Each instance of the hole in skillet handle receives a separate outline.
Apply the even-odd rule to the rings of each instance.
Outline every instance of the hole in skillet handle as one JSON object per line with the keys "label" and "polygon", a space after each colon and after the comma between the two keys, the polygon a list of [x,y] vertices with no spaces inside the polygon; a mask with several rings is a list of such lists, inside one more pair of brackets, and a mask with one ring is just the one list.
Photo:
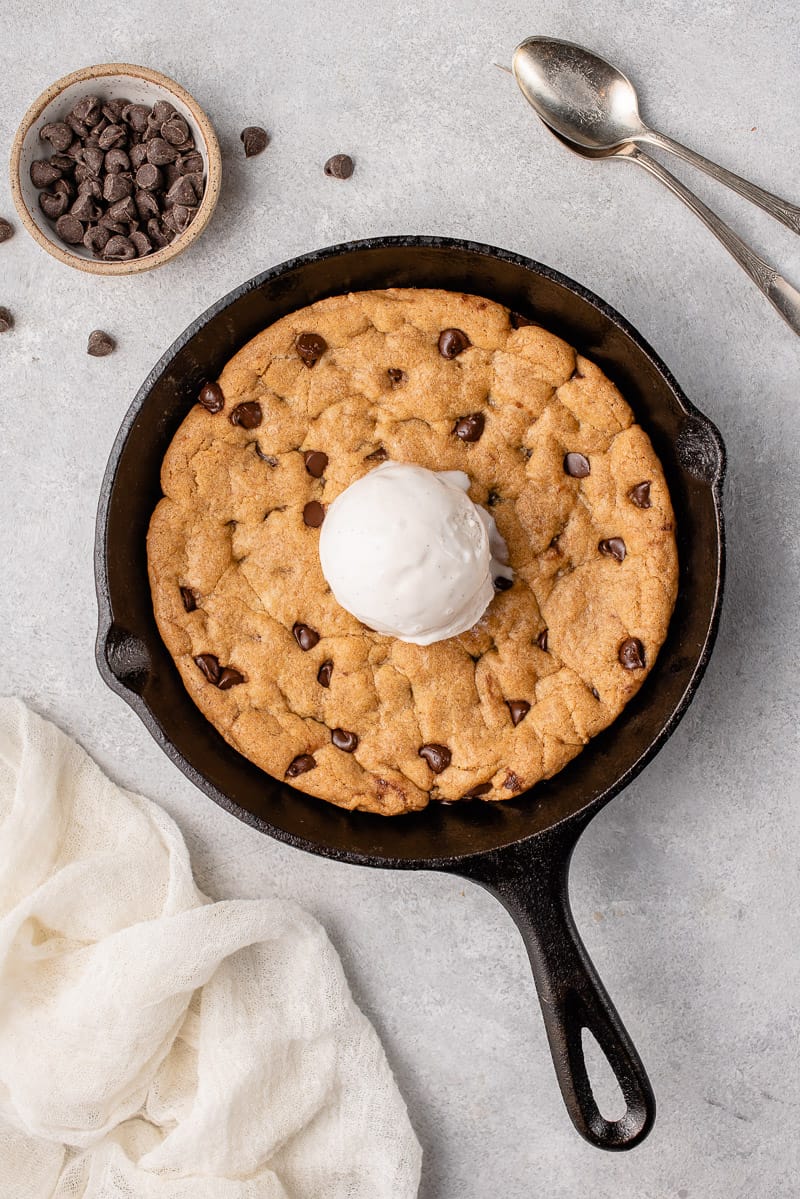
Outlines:
{"label": "hole in skillet handle", "polygon": [[[646,1138],[655,1120],[655,1099],[644,1066],[580,938],[571,911],[568,894],[568,866],[576,842],[587,821],[583,815],[529,839],[460,864],[456,871],[483,885],[506,907],[523,936],[533,971],[557,1079],[567,1110],[577,1131],[595,1147],[615,1151],[632,1149]],[[625,1111],[612,1120],[601,1114],[590,1080],[584,1048],[587,1032],[596,1043],[592,1060],[600,1050],[621,1093]],[[598,1088],[607,1095],[607,1085]]]}
{"label": "hole in skillet handle", "polygon": [[151,666],[149,654],[143,642],[135,635],[113,623],[106,636],[104,649],[106,661],[111,672],[120,684],[128,690],[141,695],[150,673]]}

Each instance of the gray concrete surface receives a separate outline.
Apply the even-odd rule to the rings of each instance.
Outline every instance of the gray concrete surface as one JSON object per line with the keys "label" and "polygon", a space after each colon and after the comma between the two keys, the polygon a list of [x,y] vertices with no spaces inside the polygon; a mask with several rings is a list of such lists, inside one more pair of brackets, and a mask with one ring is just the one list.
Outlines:
{"label": "gray concrete surface", "polygon": [[[654,181],[622,164],[590,164],[571,157],[543,132],[507,77],[493,68],[523,36],[539,31],[586,42],[618,61],[637,79],[651,121],[773,190],[800,201],[797,88],[800,29],[793,0],[564,2],[422,0],[370,7],[360,0],[222,5],[146,0],[130,7],[5,0],[0,41],[0,144],[7,149],[26,104],[53,78],[90,62],[119,59],[149,64],[182,80],[213,116],[225,152],[225,182],[217,215],[197,246],[169,267],[133,280],[95,280],[53,262],[21,231],[0,250],[0,302],[15,310],[16,329],[0,338],[1,688],[21,695],[77,736],[115,778],[166,805],[188,837],[201,886],[215,896],[291,895],[325,922],[341,951],[354,990],[385,1040],[425,1150],[422,1199],[789,1199],[798,1193],[798,989],[800,800],[797,705],[800,472],[798,454],[800,344],[711,236]],[[623,312],[661,352],[690,396],[718,423],[728,441],[730,572],[720,639],[707,679],[679,731],[641,778],[593,823],[573,862],[573,893],[579,924],[649,1068],[660,1104],[656,1129],[632,1155],[603,1155],[577,1139],[562,1108],[520,939],[500,907],[481,890],[446,877],[369,872],[311,858],[268,841],[213,806],[165,760],[131,711],[102,685],[92,661],[95,620],[92,559],[95,501],[108,450],[133,393],[156,358],[200,311],[240,281],[298,252],[353,237],[392,232],[440,233],[475,238],[529,254],[584,282]],[[730,195],[698,179],[697,189],[800,283],[800,239]],[[274,138],[266,155],[245,163],[237,134],[248,123],[264,123]],[[86,335],[99,324],[119,338],[119,352],[103,361],[85,356]],[[320,165],[339,150],[353,154],[358,169],[347,184],[324,178]],[[0,214],[11,209],[7,182],[0,178]]]}

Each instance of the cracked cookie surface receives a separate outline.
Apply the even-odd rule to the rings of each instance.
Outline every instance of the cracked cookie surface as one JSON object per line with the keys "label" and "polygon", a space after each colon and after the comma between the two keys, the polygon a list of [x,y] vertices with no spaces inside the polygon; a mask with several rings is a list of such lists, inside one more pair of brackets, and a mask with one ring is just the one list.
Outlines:
{"label": "cracked cookie surface", "polygon": [[[489,801],[508,799],[558,771],[618,715],[648,674],[664,639],[677,592],[678,567],[672,507],[660,463],[625,400],[599,369],[549,332],[480,297],[436,290],[392,289],[332,297],[286,316],[250,341],[204,389],[167,450],[162,469],[162,491],[148,534],[148,560],[156,623],[193,700],[231,745],[271,775],[338,805],[392,815],[474,795]],[[387,458],[436,470],[464,470],[471,480],[470,497],[490,510],[509,549],[514,585],[498,593],[475,628],[425,648],[372,632],[336,603],[320,570],[317,541],[326,506],[348,485]]]}

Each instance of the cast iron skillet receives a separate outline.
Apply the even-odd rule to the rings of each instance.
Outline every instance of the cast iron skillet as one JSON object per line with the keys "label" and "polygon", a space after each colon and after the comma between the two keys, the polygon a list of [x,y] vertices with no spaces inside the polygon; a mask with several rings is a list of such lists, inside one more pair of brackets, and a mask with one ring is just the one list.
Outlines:
{"label": "cast iron skillet", "polygon": [[[264,832],[301,849],[353,864],[447,871],[479,882],[503,903],[521,930],[528,950],[561,1091],[575,1127],[591,1144],[608,1149],[628,1149],[644,1139],[653,1124],[656,1103],[643,1065],[580,940],[568,902],[568,866],[575,843],[592,817],[639,773],[675,729],[699,685],[715,637],[722,593],[724,552],[721,497],[725,450],[717,429],[689,402],[656,354],[620,315],[580,285],[533,261],[489,246],[441,238],[394,236],[339,245],[286,262],[241,285],[197,319],[165,354],[137,394],[113,446],[100,497],[95,556],[99,617],[96,657],[103,679],[135,710],[163,750],[201,790],[230,812]],[[145,537],[150,516],[160,496],[159,469],[164,451],[200,389],[248,339],[283,315],[331,294],[391,286],[438,287],[483,295],[532,316],[597,362],[622,389],[663,461],[676,512],[681,570],[679,597],[666,642],[645,685],[612,726],[553,779],[506,803],[433,805],[420,813],[392,819],[340,810],[270,778],[230,747],[193,705],[155,626],[146,571]],[[625,1115],[610,1122],[599,1112],[587,1073],[581,1041],[584,1027],[593,1034],[610,1063],[626,1102]]]}

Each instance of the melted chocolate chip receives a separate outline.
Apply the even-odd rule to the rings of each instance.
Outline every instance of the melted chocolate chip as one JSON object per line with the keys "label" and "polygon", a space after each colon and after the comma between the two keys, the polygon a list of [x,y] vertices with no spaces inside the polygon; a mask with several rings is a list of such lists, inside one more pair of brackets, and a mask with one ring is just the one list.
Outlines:
{"label": "melted chocolate chip", "polygon": [[441,332],[438,341],[438,350],[445,359],[452,359],[456,357],[469,347],[471,343],[466,333],[457,328],[447,328]]}
{"label": "melted chocolate chip", "polygon": [[428,743],[421,746],[418,751],[418,755],[425,760],[434,774],[440,774],[450,765],[452,756],[450,749],[448,747],[438,743]]}
{"label": "melted chocolate chip", "polygon": [[575,452],[570,452],[565,455],[563,462],[563,468],[566,474],[575,478],[586,478],[590,473],[590,464],[588,459],[582,454]]}
{"label": "melted chocolate chip", "polygon": [[594,686],[590,688],[591,693],[595,700],[600,701],[600,694]]}
{"label": "melted chocolate chip", "polygon": [[406,380],[407,378],[406,372],[399,368],[388,368],[387,374],[393,386],[394,386]]}
{"label": "melted chocolate chip", "polygon": [[510,323],[513,329],[518,329],[525,326],[531,326],[536,323],[530,318],[518,312],[512,311],[509,314]]}
{"label": "melted chocolate chip", "polygon": [[227,690],[234,686],[241,684],[245,681],[244,676],[239,671],[232,667],[225,667],[221,672],[217,686],[219,690]]}
{"label": "melted chocolate chip", "polygon": [[626,548],[624,540],[619,537],[614,537],[601,540],[598,544],[598,549],[601,554],[612,557],[617,561],[621,563],[625,558],[626,554]]}
{"label": "melted chocolate chip", "polygon": [[642,509],[649,509],[651,506],[650,492],[651,482],[649,480],[641,482],[630,489],[628,493],[628,497],[633,504]]}
{"label": "melted chocolate chip", "polygon": [[631,637],[624,640],[620,645],[618,651],[618,656],[620,664],[627,670],[645,669],[645,652],[643,644],[640,639]]}
{"label": "melted chocolate chip", "polygon": [[536,643],[543,652],[548,652],[548,629],[544,628],[536,637]]}
{"label": "melted chocolate chip", "polygon": [[490,781],[485,783],[477,785],[461,796],[461,800],[466,800],[479,797],[488,793],[492,790],[492,783]]}
{"label": "melted chocolate chip", "polygon": [[221,388],[216,382],[205,382],[198,395],[197,402],[211,414],[215,414],[222,410],[224,406],[224,396]]}
{"label": "melted chocolate chip", "polygon": [[353,732],[336,727],[331,732],[331,740],[334,746],[344,752],[351,753],[356,749],[359,743],[359,737]]}
{"label": "melted chocolate chip", "polygon": [[387,451],[381,446],[369,454],[365,456],[365,461],[376,461],[380,462],[385,461],[388,457]]}
{"label": "melted chocolate chip", "polygon": [[514,772],[509,770],[503,782],[503,787],[508,790],[515,793],[520,792],[523,788],[522,782]]}
{"label": "melted chocolate chip", "polygon": [[217,686],[220,679],[221,671],[219,660],[215,655],[208,653],[196,655],[194,659],[195,663],[209,682]]}
{"label": "melted chocolate chip", "polygon": [[511,716],[512,724],[516,727],[523,720],[530,710],[531,704],[525,700],[520,699],[518,700],[507,700],[506,702]]}
{"label": "melted chocolate chip", "polygon": [[333,661],[328,659],[320,665],[317,675],[317,680],[322,687],[329,688],[333,670]]}
{"label": "melted chocolate chip", "polygon": [[454,434],[464,442],[473,443],[478,441],[484,432],[485,420],[483,413],[478,412],[459,419],[455,424],[453,430]]}
{"label": "melted chocolate chip", "polygon": [[256,428],[262,423],[263,415],[261,407],[258,401],[250,401],[238,404],[230,414],[229,419],[232,424],[249,430]]}
{"label": "melted chocolate chip", "polygon": [[513,585],[513,580],[503,575],[496,575],[493,581],[495,589],[500,592],[509,590]]}
{"label": "melted chocolate chip", "polygon": [[308,450],[303,453],[305,469],[313,478],[320,478],[324,473],[329,461],[328,455],[321,451]]}
{"label": "melted chocolate chip", "polygon": [[195,592],[190,588],[181,586],[180,592],[184,608],[187,613],[194,611],[197,607],[197,598]]}
{"label": "melted chocolate chip", "polygon": [[256,455],[263,461],[267,463],[271,467],[277,467],[279,463],[277,457],[264,453],[257,441],[254,442]]}
{"label": "melted chocolate chip", "polygon": [[298,335],[295,341],[295,347],[299,356],[307,368],[312,368],[328,348],[327,342],[320,334],[312,332],[305,332]]}
{"label": "melted chocolate chip", "polygon": [[303,651],[309,651],[320,641],[320,634],[309,626],[298,621],[293,625],[292,632],[298,644]]}
{"label": "melted chocolate chip", "polygon": [[304,506],[303,513],[303,520],[305,525],[311,528],[319,528],[323,522],[325,517],[325,507],[319,502],[315,500],[309,502]]}
{"label": "melted chocolate chip", "polygon": [[487,499],[487,503],[489,507],[494,507],[500,502],[502,498],[498,492],[494,490],[490,490]]}
{"label": "melted chocolate chip", "polygon": [[294,778],[312,770],[317,766],[315,759],[311,754],[299,754],[290,763],[285,772],[285,777],[290,778]]}

